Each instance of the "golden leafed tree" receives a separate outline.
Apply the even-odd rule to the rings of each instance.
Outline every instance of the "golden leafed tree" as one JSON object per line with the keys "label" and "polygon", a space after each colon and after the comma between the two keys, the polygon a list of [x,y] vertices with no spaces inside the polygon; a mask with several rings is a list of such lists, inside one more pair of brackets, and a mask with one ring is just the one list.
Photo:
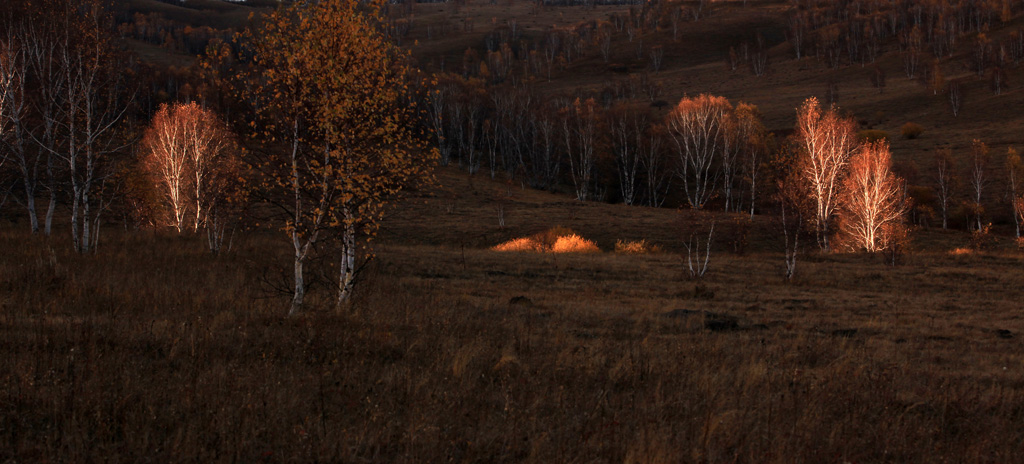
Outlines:
{"label": "golden leafed tree", "polygon": [[253,111],[252,125],[264,159],[260,166],[266,199],[284,214],[283,226],[294,249],[294,290],[291,313],[301,311],[305,290],[302,267],[320,240],[334,239],[339,243],[338,304],[350,297],[359,261],[360,240],[371,237],[388,201],[413,181],[424,178],[426,166],[436,158],[435,152],[426,148],[412,121],[419,111],[409,96],[407,54],[393,45],[380,33],[381,2],[364,3],[357,0],[324,0],[317,2],[299,2],[282,7],[265,17],[259,26],[246,32],[247,49],[241,54],[251,65],[243,76],[241,96]]}
{"label": "golden leafed tree", "polygon": [[887,141],[879,141],[862,146],[851,160],[849,172],[844,182],[842,193],[842,232],[852,248],[872,252],[884,250],[898,237],[908,205],[902,194],[902,181],[891,172],[891,155]]}
{"label": "golden leafed tree", "polygon": [[814,212],[810,215],[814,223],[819,246],[825,251],[829,249],[828,237],[838,204],[843,172],[850,157],[857,148],[855,122],[850,118],[840,116],[834,107],[823,111],[814,97],[807,99],[798,111],[797,118],[797,137],[802,150],[800,168],[813,202]]}

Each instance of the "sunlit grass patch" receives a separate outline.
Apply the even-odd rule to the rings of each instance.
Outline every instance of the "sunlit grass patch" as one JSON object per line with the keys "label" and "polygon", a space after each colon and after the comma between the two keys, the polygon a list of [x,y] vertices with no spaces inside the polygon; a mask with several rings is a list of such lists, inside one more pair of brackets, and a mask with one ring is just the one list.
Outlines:
{"label": "sunlit grass patch", "polygon": [[975,254],[976,251],[971,248],[960,247],[949,250],[949,254],[953,256],[966,256]]}
{"label": "sunlit grass patch", "polygon": [[492,247],[491,250],[504,252],[517,251],[563,253],[593,253],[601,251],[594,241],[582,237],[569,228],[558,226],[528,237],[516,238]]}
{"label": "sunlit grass patch", "polygon": [[554,253],[595,253],[600,251],[596,243],[592,241],[575,234],[559,237],[553,245],[550,251]]}
{"label": "sunlit grass patch", "polygon": [[521,237],[499,244],[491,249],[495,251],[510,252],[522,251],[544,252],[546,247],[536,239],[529,237]]}

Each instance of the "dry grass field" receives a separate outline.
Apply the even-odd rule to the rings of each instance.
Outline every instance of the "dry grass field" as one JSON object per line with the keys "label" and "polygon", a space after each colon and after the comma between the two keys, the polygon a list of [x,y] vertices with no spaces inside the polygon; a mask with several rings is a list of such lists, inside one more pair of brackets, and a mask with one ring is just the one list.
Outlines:
{"label": "dry grass field", "polygon": [[[235,241],[233,252],[216,259],[207,254],[199,237],[110,230],[96,256],[76,256],[63,241],[30,238],[10,224],[3,226],[0,270],[0,462],[162,461],[513,462],[1018,462],[1023,459],[1024,381],[1021,253],[1005,243],[988,252],[948,252],[967,243],[963,233],[917,232],[915,250],[894,268],[878,256],[809,253],[801,257],[794,282],[785,284],[771,223],[758,216],[749,227],[749,244],[741,255],[729,243],[739,227],[726,216],[697,219],[676,211],[594,204],[574,206],[563,196],[517,190],[507,202],[506,228],[499,228],[488,192],[508,193],[505,185],[479,177],[457,195],[433,189],[419,192],[396,211],[351,306],[334,311],[325,285],[312,289],[313,308],[303,317],[285,318],[288,296],[273,289],[275,275],[287,262],[288,245],[279,232],[255,231]],[[505,239],[535,234],[559,224],[599,243],[601,253],[567,254],[490,251]],[[680,252],[684,231],[712,219],[718,223],[710,270],[703,280],[689,279]],[[649,241],[665,250],[648,254],[615,254],[618,239]],[[464,174],[446,170],[438,175],[444,185],[467,181]]]}

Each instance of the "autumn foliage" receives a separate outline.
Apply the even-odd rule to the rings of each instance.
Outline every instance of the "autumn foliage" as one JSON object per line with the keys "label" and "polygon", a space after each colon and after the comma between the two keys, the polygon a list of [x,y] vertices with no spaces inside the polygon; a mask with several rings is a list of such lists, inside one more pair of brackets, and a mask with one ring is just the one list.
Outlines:
{"label": "autumn foliage", "polygon": [[816,98],[807,99],[797,114],[797,135],[803,154],[800,160],[800,168],[814,206],[814,211],[811,215],[820,247],[825,250],[830,249],[828,241],[832,223],[840,204],[840,191],[844,172],[847,163],[857,146],[856,126],[853,119],[841,116],[834,107],[823,111]]}
{"label": "autumn foliage", "polygon": [[691,208],[698,209],[702,208],[715,192],[715,187],[719,179],[719,166],[726,129],[726,121],[734,107],[723,97],[703,94],[692,98],[684,97],[669,115],[666,122],[677,147],[679,171],[688,204]]}
{"label": "autumn foliage", "polygon": [[230,188],[239,176],[240,164],[233,138],[217,115],[193,102],[188,104],[162,105],[156,113],[142,140],[142,145],[146,153],[144,165],[158,187],[169,215],[169,224],[180,233],[189,223],[196,231],[209,220],[211,213],[230,196]]}
{"label": "autumn foliage", "polygon": [[297,3],[270,13],[258,27],[247,32],[252,47],[241,58],[251,55],[250,66],[238,82],[240,97],[250,103],[249,111],[260,149],[269,153],[260,165],[263,175],[262,189],[267,199],[279,208],[284,218],[281,224],[294,248],[294,293],[292,313],[300,311],[304,294],[303,264],[315,251],[320,240],[337,246],[339,305],[350,296],[364,251],[361,247],[373,234],[388,202],[410,184],[425,178],[425,167],[433,161],[434,152],[423,145],[423,136],[412,122],[418,114],[409,84],[411,78],[404,51],[389,43],[378,28],[381,3],[372,3],[366,8],[357,0],[329,0],[313,3]]}
{"label": "autumn foliage", "polygon": [[888,143],[881,141],[863,145],[851,159],[849,173],[844,181],[842,193],[842,208],[843,214],[842,231],[853,249],[871,252],[881,251],[891,245],[901,232],[903,217],[908,209],[908,204],[902,194],[902,183],[891,171],[891,156]]}

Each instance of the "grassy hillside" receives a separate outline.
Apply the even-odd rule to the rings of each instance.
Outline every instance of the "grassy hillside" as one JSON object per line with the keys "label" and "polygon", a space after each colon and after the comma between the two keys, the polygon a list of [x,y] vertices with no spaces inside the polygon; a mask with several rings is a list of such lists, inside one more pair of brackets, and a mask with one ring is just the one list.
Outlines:
{"label": "grassy hillside", "polygon": [[[1024,114],[1017,109],[1024,105],[1024,70],[1016,66],[1006,66],[1008,87],[996,96],[990,89],[987,75],[979,77],[969,69],[974,34],[960,40],[952,56],[941,59],[941,68],[946,81],[962,80],[965,94],[962,112],[954,118],[944,93],[934,94],[918,79],[907,79],[897,39],[890,38],[882,47],[876,64],[843,64],[838,70],[815,58],[812,48],[802,60],[795,60],[792,45],[785,39],[790,2],[713,2],[709,13],[699,21],[682,20],[676,41],[664,22],[657,31],[643,34],[643,46],[660,45],[665,49],[663,68],[658,73],[651,70],[646,50],[638,59],[634,51],[639,42],[626,40],[625,32],[616,34],[608,64],[594,48],[549,80],[537,79],[536,86],[548,94],[572,93],[576,88],[599,90],[627,77],[620,67],[625,67],[630,75],[648,72],[664,89],[660,98],[671,104],[686,95],[709,93],[758,105],[770,130],[788,133],[795,121],[795,109],[809,96],[826,101],[826,83],[831,80],[839,87],[838,105],[856,117],[864,129],[883,130],[891,136],[894,160],[915,163],[929,186],[935,148],[949,146],[960,156],[965,156],[973,140],[978,139],[988,143],[996,160],[1001,162],[1007,147],[1024,145],[1018,129],[1024,122]],[[571,27],[589,21],[608,21],[611,14],[628,15],[629,6],[569,7],[534,8],[530,2],[472,2],[460,8],[445,4],[417,4],[414,11],[415,24],[405,42],[422,65],[437,70],[443,57],[447,70],[458,71],[466,47],[483,48],[485,37],[514,18],[526,44],[538,39],[546,30]],[[726,64],[730,46],[738,50],[744,42],[753,47],[757,33],[763,35],[769,48],[768,74],[757,78],[744,63],[734,72]],[[1024,17],[1019,16],[1006,23],[996,21],[987,36],[996,43],[1024,26]],[[925,128],[921,137],[910,140],[900,137],[900,128],[909,121]],[[449,34],[428,38],[427,29],[445,22],[459,26]],[[886,85],[881,92],[870,81],[876,65],[886,75]],[[934,57],[927,51],[922,59],[922,67],[930,67]]]}
{"label": "grassy hillside", "polygon": [[189,0],[185,2],[175,4],[162,2],[157,0],[128,0],[127,7],[129,12],[142,14],[157,13],[170,20],[193,26],[206,26],[218,29],[235,29],[243,27],[246,23],[250,15],[261,10],[243,4],[218,0]]}

